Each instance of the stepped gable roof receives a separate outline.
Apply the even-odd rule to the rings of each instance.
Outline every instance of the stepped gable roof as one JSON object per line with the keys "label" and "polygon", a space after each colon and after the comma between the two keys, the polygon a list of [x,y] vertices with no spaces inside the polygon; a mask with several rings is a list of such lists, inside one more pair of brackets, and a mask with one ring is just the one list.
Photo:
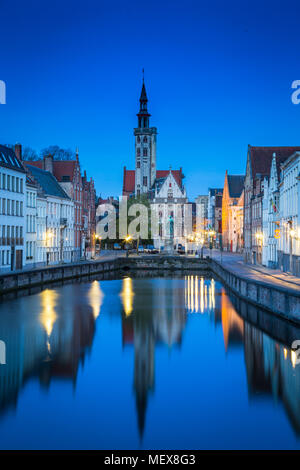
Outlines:
{"label": "stepped gable roof", "polygon": [[54,176],[49,172],[32,165],[26,164],[27,167],[34,179],[42,189],[46,195],[55,196],[60,198],[64,198],[70,200],[69,196],[66,193],[62,188]]}
{"label": "stepped gable roof", "polygon": [[229,194],[231,198],[239,198],[241,195],[244,188],[244,181],[245,177],[242,175],[227,175],[228,185]]}

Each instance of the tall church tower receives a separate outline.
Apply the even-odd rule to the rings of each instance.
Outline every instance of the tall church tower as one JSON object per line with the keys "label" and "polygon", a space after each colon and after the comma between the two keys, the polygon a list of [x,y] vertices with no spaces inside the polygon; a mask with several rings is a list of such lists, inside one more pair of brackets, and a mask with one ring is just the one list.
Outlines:
{"label": "tall church tower", "polygon": [[151,115],[148,113],[147,106],[148,100],[143,77],[142,89],[140,99],[140,109],[137,115],[138,119],[138,127],[134,129],[135,143],[135,195],[137,196],[144,193],[149,193],[156,179],[156,139],[157,131],[156,127],[149,127],[149,119]]}

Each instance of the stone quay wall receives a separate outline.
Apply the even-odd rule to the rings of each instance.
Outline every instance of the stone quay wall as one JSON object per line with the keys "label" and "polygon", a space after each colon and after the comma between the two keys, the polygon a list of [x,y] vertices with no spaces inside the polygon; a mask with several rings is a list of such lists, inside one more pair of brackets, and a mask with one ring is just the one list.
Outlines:
{"label": "stone quay wall", "polygon": [[271,282],[265,282],[253,280],[239,274],[239,275],[233,272],[227,267],[214,260],[211,260],[211,269],[216,276],[235,294],[248,302],[260,307],[281,317],[294,322],[300,323],[300,291],[292,288],[290,289],[277,286]]}
{"label": "stone quay wall", "polygon": [[146,274],[155,271],[170,271],[177,274],[198,271],[204,274],[214,274],[235,294],[246,301],[293,322],[300,323],[300,293],[295,289],[288,289],[276,286],[272,282],[268,283],[254,280],[233,272],[228,267],[208,258],[203,259],[180,256],[154,256],[134,256],[103,260],[52,266],[31,270],[0,275],[0,295],[23,289],[30,289],[37,286],[45,287],[49,284],[84,277],[92,277],[100,274],[127,271],[142,271]]}

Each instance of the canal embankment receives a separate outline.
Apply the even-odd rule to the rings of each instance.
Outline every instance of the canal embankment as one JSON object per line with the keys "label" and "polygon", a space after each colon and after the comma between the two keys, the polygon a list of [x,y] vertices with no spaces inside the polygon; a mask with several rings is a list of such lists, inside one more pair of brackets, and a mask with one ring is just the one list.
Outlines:
{"label": "canal embankment", "polygon": [[287,281],[275,277],[265,271],[260,271],[252,268],[244,263],[232,262],[232,260],[222,262],[212,259],[210,265],[212,272],[236,295],[242,299],[281,317],[293,322],[300,323],[300,288],[296,283]]}
{"label": "canal embankment", "polygon": [[300,323],[300,287],[295,283],[272,277],[265,272],[260,272],[240,262],[224,257],[223,261],[206,257],[202,259],[194,257],[182,256],[160,256],[156,255],[144,256],[131,255],[127,258],[123,256],[113,256],[91,261],[42,267],[42,268],[4,274],[0,275],[0,295],[25,290],[29,292],[36,287],[44,288],[54,283],[62,283],[73,279],[102,277],[107,273],[118,273],[134,271],[153,272],[169,271],[178,274],[187,274],[191,272],[200,272],[204,274],[213,274],[218,278],[236,295],[243,300],[293,322]]}

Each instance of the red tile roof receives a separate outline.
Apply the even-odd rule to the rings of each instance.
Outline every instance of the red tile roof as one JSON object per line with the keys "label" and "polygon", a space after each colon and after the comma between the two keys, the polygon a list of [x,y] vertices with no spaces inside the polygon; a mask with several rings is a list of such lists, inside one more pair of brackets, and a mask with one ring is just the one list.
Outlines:
{"label": "red tile roof", "polygon": [[277,166],[279,171],[281,162],[282,163],[290,156],[296,151],[300,151],[300,147],[255,147],[249,146],[251,167],[252,173],[252,178],[255,179],[258,173],[264,176],[269,176],[270,172],[271,165],[273,153],[276,153]]}
{"label": "red tile roof", "polygon": [[54,175],[58,181],[62,181],[62,177],[65,176],[69,176],[71,181],[73,180],[74,173],[76,166],[76,160],[60,161],[55,161],[54,159],[53,166],[53,171]]}
{"label": "red tile roof", "polygon": [[[181,187],[182,183],[182,170],[180,167],[180,170],[171,170],[171,172],[175,179],[178,185]],[[165,178],[168,176],[169,172],[169,170],[157,170],[156,173],[156,178]]]}
{"label": "red tile roof", "polygon": [[[123,187],[123,195],[128,195],[134,192],[135,188],[135,170],[127,170],[125,166],[124,168]],[[181,170],[171,170],[172,173],[176,181],[181,188],[182,184],[182,168],[179,169]],[[157,170],[156,173],[156,178],[164,178],[168,176],[169,172],[169,170]]]}
{"label": "red tile roof", "polygon": [[[53,162],[53,174],[58,181],[62,181],[62,177],[65,176],[69,176],[71,182],[73,179],[74,172],[76,165],[76,160],[70,160],[66,161],[62,160],[61,161],[55,160]],[[23,161],[24,164],[34,166],[41,169],[44,169],[44,164],[43,160],[39,160],[35,161]]]}
{"label": "red tile roof", "polygon": [[123,187],[123,195],[128,195],[135,191],[135,170],[127,170],[125,166],[124,168]]}

